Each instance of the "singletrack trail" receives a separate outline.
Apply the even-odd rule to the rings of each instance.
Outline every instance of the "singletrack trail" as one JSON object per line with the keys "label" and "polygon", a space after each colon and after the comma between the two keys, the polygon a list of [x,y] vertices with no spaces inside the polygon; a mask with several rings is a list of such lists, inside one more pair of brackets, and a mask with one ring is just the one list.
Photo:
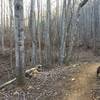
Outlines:
{"label": "singletrack trail", "polygon": [[94,99],[93,95],[90,93],[92,88],[96,85],[96,71],[98,66],[100,66],[100,63],[94,63],[96,64],[92,64],[82,65],[80,73],[78,73],[78,74],[73,77],[75,77],[75,81],[72,83],[71,88],[71,94],[69,96],[65,97],[64,96],[64,100],[97,100],[95,99]]}

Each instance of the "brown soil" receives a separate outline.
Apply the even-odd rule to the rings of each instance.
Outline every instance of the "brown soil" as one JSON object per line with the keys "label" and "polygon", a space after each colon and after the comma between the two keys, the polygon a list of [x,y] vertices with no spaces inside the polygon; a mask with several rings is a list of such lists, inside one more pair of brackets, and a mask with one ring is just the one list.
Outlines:
{"label": "brown soil", "polygon": [[75,76],[75,80],[74,84],[72,84],[71,90],[72,92],[71,93],[66,100],[96,100],[96,98],[94,98],[92,92],[91,91],[92,87],[96,84],[96,70],[99,65],[100,67],[100,63],[95,63],[97,64],[88,64],[84,66],[85,65],[82,65],[83,67],[80,73],[76,74]]}
{"label": "brown soil", "polygon": [[[98,58],[93,56],[90,52],[90,51],[87,53],[86,51],[86,56],[84,56],[85,54],[85,52],[81,52],[83,53],[80,60],[80,63],[76,64],[73,64],[69,66],[59,66],[55,65],[50,69],[43,68],[46,69],[43,73],[39,75],[35,78],[30,79],[26,79],[26,87],[22,90],[18,88],[16,88],[16,83],[14,83],[8,86],[1,90],[0,91],[0,100],[100,100],[100,79],[97,79],[96,76],[96,70],[100,63],[96,63],[98,60],[99,62],[99,56]],[[0,54],[0,85],[9,80],[13,78],[14,78],[15,74],[14,68],[15,64],[13,62],[13,68],[10,67],[10,62],[9,58],[10,58],[9,54],[5,54],[5,55]],[[27,69],[29,68],[31,67],[27,67]],[[90,55],[87,55],[88,53]],[[84,60],[85,58],[85,62]]]}

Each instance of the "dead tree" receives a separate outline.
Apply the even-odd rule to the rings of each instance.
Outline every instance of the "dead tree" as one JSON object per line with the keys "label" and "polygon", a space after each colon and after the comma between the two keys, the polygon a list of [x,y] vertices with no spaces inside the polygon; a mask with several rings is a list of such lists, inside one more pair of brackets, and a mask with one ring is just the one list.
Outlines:
{"label": "dead tree", "polygon": [[23,14],[23,0],[14,0],[14,6],[15,16],[14,14],[15,20],[15,43],[16,51],[15,49],[16,57],[16,75],[17,85],[19,86],[23,86],[25,82],[24,73],[24,54],[25,56],[24,51],[24,29]]}

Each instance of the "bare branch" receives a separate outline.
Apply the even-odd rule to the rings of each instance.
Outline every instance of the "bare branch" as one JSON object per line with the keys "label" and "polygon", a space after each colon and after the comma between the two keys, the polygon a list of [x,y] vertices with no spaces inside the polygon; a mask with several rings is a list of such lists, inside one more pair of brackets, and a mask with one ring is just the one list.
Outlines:
{"label": "bare branch", "polygon": [[81,16],[79,15],[80,9],[89,1],[87,0],[82,0],[84,1],[80,2],[79,7],[78,5],[77,17]]}
{"label": "bare branch", "polygon": [[16,81],[16,78],[13,79],[5,83],[0,86],[0,90],[9,85],[10,84],[11,84]]}
{"label": "bare branch", "polygon": [[89,0],[84,0],[79,4],[78,8],[77,13],[76,17],[77,15],[77,24],[79,22],[80,10],[88,1]]}
{"label": "bare branch", "polygon": [[89,0],[84,0],[79,4],[80,8],[82,8],[88,1]]}
{"label": "bare branch", "polygon": [[[30,80],[31,77],[35,77],[37,74],[41,74],[40,70],[41,72],[40,68],[41,69],[40,67],[43,65],[39,65],[34,68],[32,68],[30,69],[25,71],[25,77],[29,78]],[[0,86],[0,90],[9,85],[16,81],[16,78],[13,79],[5,83]]]}

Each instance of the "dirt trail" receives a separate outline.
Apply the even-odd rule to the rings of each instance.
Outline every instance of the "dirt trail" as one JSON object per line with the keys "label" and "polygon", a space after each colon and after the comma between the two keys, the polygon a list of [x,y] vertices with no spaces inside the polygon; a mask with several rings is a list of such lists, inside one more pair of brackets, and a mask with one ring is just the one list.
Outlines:
{"label": "dirt trail", "polygon": [[94,99],[93,98],[91,92],[90,94],[91,90],[91,89],[94,85],[95,83],[96,85],[96,70],[99,65],[100,67],[100,63],[95,63],[97,64],[92,64],[82,65],[82,69],[81,72],[76,75],[75,76],[75,80],[72,85],[71,89],[71,93],[68,97],[64,97],[64,100],[96,100]]}

